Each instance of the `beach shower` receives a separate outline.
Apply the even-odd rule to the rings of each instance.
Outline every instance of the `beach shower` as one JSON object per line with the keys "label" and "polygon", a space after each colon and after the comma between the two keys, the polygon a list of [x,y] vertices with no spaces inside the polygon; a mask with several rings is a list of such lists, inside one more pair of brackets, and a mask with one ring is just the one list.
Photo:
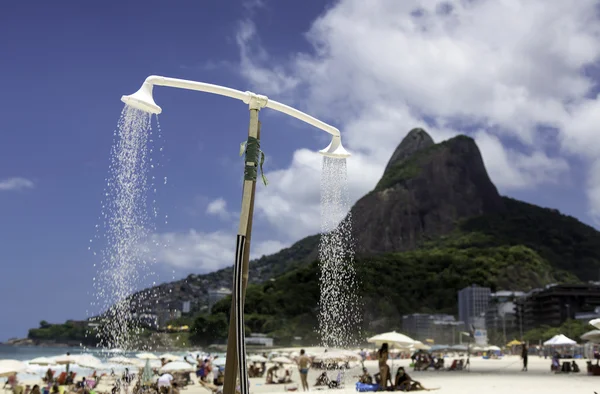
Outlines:
{"label": "beach shower", "polygon": [[250,118],[247,141],[242,146],[240,154],[244,156],[244,182],[239,226],[236,241],[234,273],[234,281],[226,364],[227,373],[224,388],[224,394],[234,394],[237,378],[239,372],[241,394],[248,394],[249,391],[246,366],[246,354],[244,325],[244,303],[246,290],[250,251],[249,239],[252,229],[252,214],[258,169],[262,170],[264,155],[260,149],[260,124],[258,120],[259,111],[264,108],[269,108],[298,119],[331,134],[331,143],[319,152],[324,156],[324,160],[344,162],[343,166],[345,170],[345,161],[350,155],[343,147],[339,130],[334,127],[298,110],[263,96],[248,91],[244,92],[217,85],[193,81],[157,76],[149,76],[138,91],[130,95],[124,95],[121,99],[128,107],[151,114],[159,114],[163,111],[155,102],[153,96],[153,86],[163,86],[211,93],[237,99],[248,105],[250,113]]}

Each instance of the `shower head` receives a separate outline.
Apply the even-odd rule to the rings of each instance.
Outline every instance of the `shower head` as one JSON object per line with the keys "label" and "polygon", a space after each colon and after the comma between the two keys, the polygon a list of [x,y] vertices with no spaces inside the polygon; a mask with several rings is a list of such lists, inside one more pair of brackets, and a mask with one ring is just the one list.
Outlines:
{"label": "shower head", "polygon": [[134,94],[122,96],[121,101],[128,105],[143,111],[148,112],[154,114],[160,114],[162,110],[154,101],[152,92],[153,90],[153,85],[148,82],[144,82],[141,88],[136,92]]}
{"label": "shower head", "polygon": [[319,151],[322,155],[329,157],[341,159],[350,157],[351,155],[342,145],[341,141],[341,137],[338,135],[333,135],[331,142],[326,148]]}

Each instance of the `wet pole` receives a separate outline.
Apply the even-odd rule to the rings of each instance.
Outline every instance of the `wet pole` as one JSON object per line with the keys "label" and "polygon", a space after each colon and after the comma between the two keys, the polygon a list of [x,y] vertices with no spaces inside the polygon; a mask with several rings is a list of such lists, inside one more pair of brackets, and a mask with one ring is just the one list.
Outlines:
{"label": "wet pole", "polygon": [[245,162],[243,192],[239,226],[236,245],[233,286],[227,346],[227,351],[223,394],[235,394],[237,379],[239,372],[241,394],[249,394],[246,357],[244,311],[245,296],[248,280],[250,246],[257,174],[260,158],[260,123],[258,119],[258,114],[261,107],[260,97],[251,99],[250,106],[250,122],[248,132],[248,139],[245,146]]}

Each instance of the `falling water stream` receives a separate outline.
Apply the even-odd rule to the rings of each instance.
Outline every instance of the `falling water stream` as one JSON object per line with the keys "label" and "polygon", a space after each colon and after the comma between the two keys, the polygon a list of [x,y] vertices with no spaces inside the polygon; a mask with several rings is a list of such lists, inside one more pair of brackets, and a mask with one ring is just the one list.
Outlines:
{"label": "falling water stream", "polygon": [[152,217],[158,214],[155,199],[149,207],[148,194],[156,192],[155,176],[149,179],[149,173],[154,167],[152,156],[154,142],[150,114],[125,105],[114,134],[115,139],[111,150],[109,171],[102,206],[97,242],[102,244],[99,259],[98,275],[93,281],[96,295],[95,309],[105,313],[101,322],[101,331],[97,333],[102,347],[111,348],[130,349],[135,335],[139,329],[136,322],[132,317],[132,305],[129,297],[150,274],[150,262],[144,257],[149,253],[145,250],[153,225]]}
{"label": "falling water stream", "polygon": [[354,266],[354,245],[352,237],[352,223],[350,209],[350,201],[348,189],[346,159],[339,159],[323,157],[321,181],[321,236],[319,248],[320,276],[319,329],[322,345],[326,347],[342,348],[352,346],[359,333],[360,319],[358,304],[360,300],[357,291],[357,282]]}

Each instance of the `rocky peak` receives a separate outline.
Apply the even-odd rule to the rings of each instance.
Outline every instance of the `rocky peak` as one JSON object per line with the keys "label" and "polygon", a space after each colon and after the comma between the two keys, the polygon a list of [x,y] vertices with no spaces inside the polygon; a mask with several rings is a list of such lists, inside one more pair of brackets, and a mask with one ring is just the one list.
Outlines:
{"label": "rocky peak", "polygon": [[392,155],[386,167],[385,172],[395,165],[400,163],[408,158],[418,151],[431,146],[435,144],[430,135],[422,128],[414,128],[406,135]]}
{"label": "rocky peak", "polygon": [[435,145],[425,130],[415,129],[409,133],[396,150],[375,190],[358,201],[352,209],[354,235],[357,245],[357,252],[365,254],[402,251],[416,248],[425,240],[445,235],[453,231],[461,220],[493,212],[503,212],[504,202],[487,174],[479,149],[472,138],[461,135]]}

